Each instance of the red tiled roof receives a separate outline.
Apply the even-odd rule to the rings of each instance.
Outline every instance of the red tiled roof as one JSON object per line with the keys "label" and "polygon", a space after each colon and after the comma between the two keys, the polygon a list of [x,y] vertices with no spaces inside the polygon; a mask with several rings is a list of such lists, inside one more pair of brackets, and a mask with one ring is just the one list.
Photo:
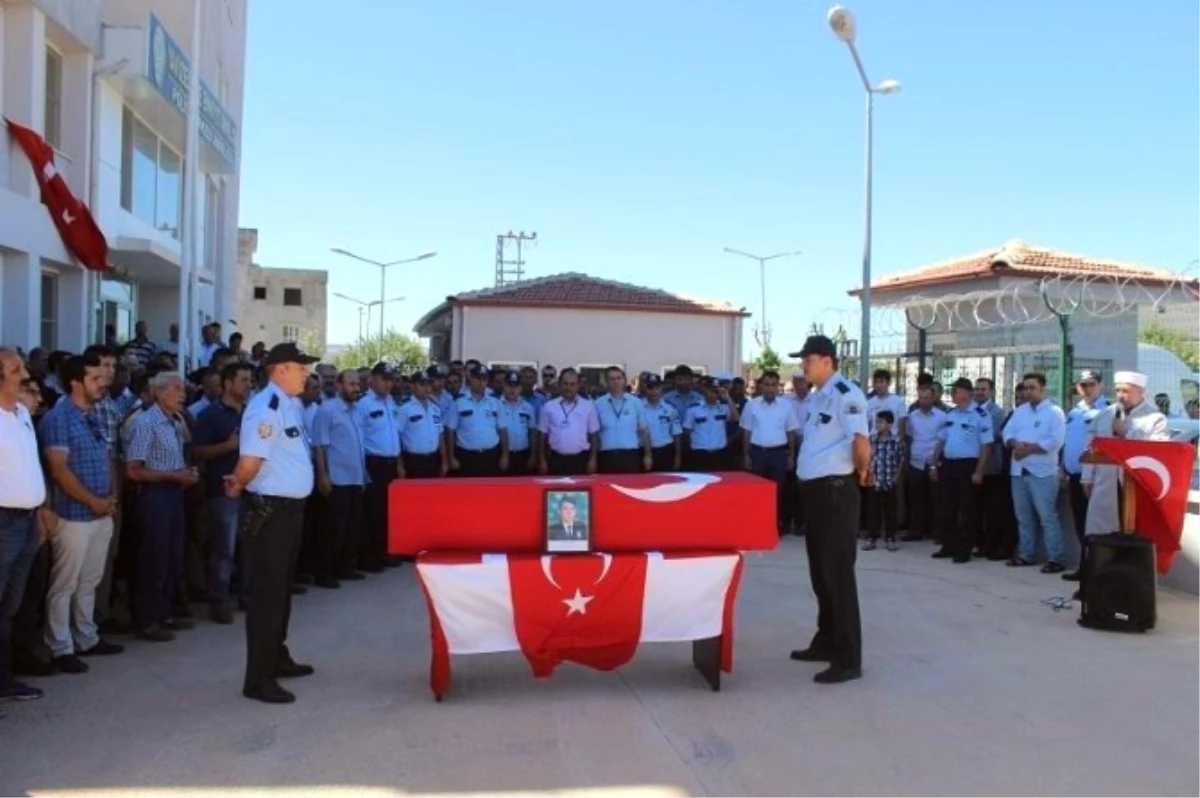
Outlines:
{"label": "red tiled roof", "polygon": [[644,287],[597,278],[578,273],[565,273],[524,281],[501,287],[463,293],[447,298],[449,304],[500,306],[624,310],[671,313],[730,315],[743,316],[748,315],[745,310],[724,302],[711,301]]}
{"label": "red tiled roof", "polygon": [[1180,275],[1164,270],[1062,252],[1043,247],[1030,246],[1019,240],[1013,240],[1001,247],[941,262],[913,271],[879,279],[872,283],[873,291],[889,292],[963,282],[982,277],[1012,274],[1034,278],[1059,276],[1134,279],[1143,282],[1167,284],[1179,280]]}

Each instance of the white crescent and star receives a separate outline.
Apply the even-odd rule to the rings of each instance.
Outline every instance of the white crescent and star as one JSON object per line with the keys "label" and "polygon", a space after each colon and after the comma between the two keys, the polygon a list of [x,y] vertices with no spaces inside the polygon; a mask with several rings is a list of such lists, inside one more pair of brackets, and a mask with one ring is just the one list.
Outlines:
{"label": "white crescent and star", "polygon": [[1161,500],[1170,492],[1171,478],[1166,466],[1158,459],[1143,455],[1129,458],[1125,464],[1131,470],[1147,470],[1155,474],[1160,479],[1161,489],[1155,500]]}
{"label": "white crescent and star", "polygon": [[[586,607],[596,596],[584,596],[581,589],[577,588],[573,597],[561,600],[568,608],[567,617],[576,614],[586,614]],[[541,561],[542,571],[548,583],[561,592],[563,587],[554,579],[552,566],[553,556],[542,556]],[[611,554],[598,554],[602,559],[603,563],[601,572],[593,584],[593,588],[599,585],[606,577],[610,570],[613,558]]]}
{"label": "white crescent and star", "polygon": [[681,481],[667,483],[649,488],[634,488],[613,484],[608,485],[614,490],[636,500],[651,503],[667,503],[685,500],[697,494],[707,486],[721,481],[720,476],[714,474],[696,473],[672,473],[663,473],[662,476],[677,478]]}

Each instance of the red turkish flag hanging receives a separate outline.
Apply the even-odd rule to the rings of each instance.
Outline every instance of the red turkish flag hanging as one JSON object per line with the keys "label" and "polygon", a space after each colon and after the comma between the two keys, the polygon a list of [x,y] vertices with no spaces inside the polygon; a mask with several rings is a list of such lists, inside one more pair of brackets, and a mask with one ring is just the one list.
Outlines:
{"label": "red turkish flag hanging", "polygon": [[75,196],[55,165],[53,148],[36,132],[6,119],[9,131],[28,157],[41,191],[41,202],[46,205],[66,248],[90,271],[109,272],[107,241],[85,204]]}
{"label": "red turkish flag hanging", "polygon": [[1093,441],[1093,447],[1121,465],[1127,479],[1132,479],[1135,492],[1135,532],[1155,542],[1158,569],[1161,574],[1169,573],[1175,554],[1179,551],[1196,448],[1190,443],[1133,440],[1099,437]]}
{"label": "red turkish flag hanging", "polygon": [[516,637],[536,677],[548,676],[564,661],[574,662],[603,671],[612,670],[630,661],[636,652],[641,635],[643,597],[646,583],[647,560],[645,556],[615,558],[610,554],[596,555],[567,555],[509,559],[509,572]]}

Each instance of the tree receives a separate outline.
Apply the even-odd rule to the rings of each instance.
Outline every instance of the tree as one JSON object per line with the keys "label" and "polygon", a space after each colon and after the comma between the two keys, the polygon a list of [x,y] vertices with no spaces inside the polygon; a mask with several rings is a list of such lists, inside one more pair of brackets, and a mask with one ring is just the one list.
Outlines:
{"label": "tree", "polygon": [[770,370],[778,371],[782,365],[782,360],[779,354],[773,350],[770,346],[764,346],[754,361],[754,367],[760,374],[765,371]]}
{"label": "tree", "polygon": [[302,351],[312,356],[320,358],[324,355],[324,348],[317,330],[305,329],[300,333],[297,344]]}
{"label": "tree", "polygon": [[428,350],[418,338],[389,330],[383,335],[381,347],[379,336],[369,337],[342,350],[332,361],[340,369],[353,368],[372,365],[380,361],[386,361],[397,367],[415,369],[429,364]]}
{"label": "tree", "polygon": [[1158,324],[1152,323],[1140,330],[1138,337],[1139,342],[1159,346],[1173,353],[1188,365],[1193,370],[1200,368],[1200,346],[1181,332],[1169,329]]}

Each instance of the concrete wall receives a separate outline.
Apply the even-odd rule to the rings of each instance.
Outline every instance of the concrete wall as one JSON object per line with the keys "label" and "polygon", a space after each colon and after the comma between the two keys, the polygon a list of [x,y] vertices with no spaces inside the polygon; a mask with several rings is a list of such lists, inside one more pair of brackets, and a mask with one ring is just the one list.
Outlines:
{"label": "concrete wall", "polygon": [[455,330],[451,356],[457,359],[477,358],[483,362],[552,364],[559,368],[570,365],[621,365],[630,373],[657,371],[683,363],[704,367],[710,373],[725,370],[740,374],[742,343],[742,318],[732,316],[700,315],[623,311],[539,309],[468,306],[453,309]]}

